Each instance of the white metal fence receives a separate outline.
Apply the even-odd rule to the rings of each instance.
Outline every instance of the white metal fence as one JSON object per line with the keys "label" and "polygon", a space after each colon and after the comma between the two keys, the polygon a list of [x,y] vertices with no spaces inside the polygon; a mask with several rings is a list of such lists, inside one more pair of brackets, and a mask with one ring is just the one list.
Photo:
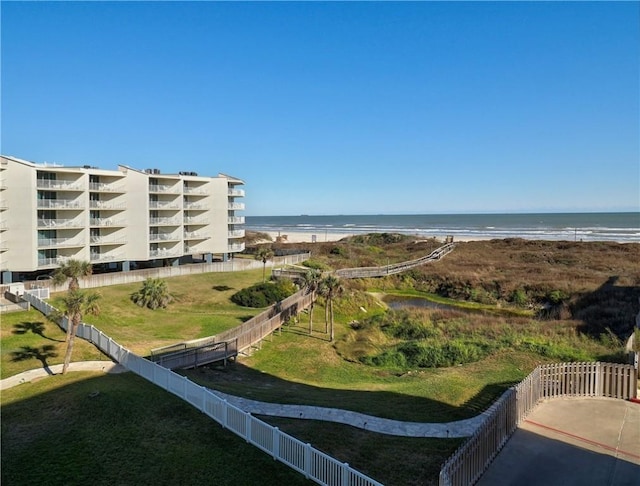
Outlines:
{"label": "white metal fence", "polygon": [[[131,371],[181,398],[207,415],[224,427],[270,455],[275,459],[298,471],[318,484],[333,486],[382,486],[381,484],[332,457],[258,419],[220,398],[207,389],[168,369],[134,354],[94,327],[83,323],[78,328],[77,335],[96,345],[105,354]],[[34,307],[46,315],[56,309],[34,295],[25,294],[25,299]]]}

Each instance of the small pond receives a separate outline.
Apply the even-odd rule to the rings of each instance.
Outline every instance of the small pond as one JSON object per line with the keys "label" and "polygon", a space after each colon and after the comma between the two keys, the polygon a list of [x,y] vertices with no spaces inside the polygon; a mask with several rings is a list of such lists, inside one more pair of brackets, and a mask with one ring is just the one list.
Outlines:
{"label": "small pond", "polygon": [[383,296],[383,300],[391,309],[396,310],[414,307],[419,307],[432,309],[451,310],[463,310],[458,307],[451,305],[433,302],[425,298],[413,297],[408,297],[392,295]]}

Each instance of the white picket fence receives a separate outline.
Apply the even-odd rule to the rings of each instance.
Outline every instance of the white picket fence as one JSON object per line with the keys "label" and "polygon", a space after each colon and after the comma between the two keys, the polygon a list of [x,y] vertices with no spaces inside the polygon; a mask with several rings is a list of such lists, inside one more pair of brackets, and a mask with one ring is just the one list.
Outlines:
{"label": "white picket fence", "polygon": [[[112,359],[142,377],[181,398],[226,428],[273,457],[304,475],[318,484],[330,486],[382,486],[382,484],[353,469],[348,463],[343,463],[303,442],[256,418],[215,395],[209,390],[170,370],[137,355],[128,350],[94,327],[83,323],[78,327],[77,336],[91,342]],[[46,315],[54,311],[54,307],[31,294],[25,294],[24,298],[34,307]],[[65,320],[63,327],[67,325]]]}

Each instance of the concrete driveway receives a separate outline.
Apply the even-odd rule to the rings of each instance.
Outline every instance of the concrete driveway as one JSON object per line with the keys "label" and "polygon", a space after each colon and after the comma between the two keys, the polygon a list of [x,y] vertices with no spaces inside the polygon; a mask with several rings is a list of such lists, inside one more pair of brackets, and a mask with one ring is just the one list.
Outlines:
{"label": "concrete driveway", "polygon": [[601,398],[566,398],[546,401],[540,404],[517,430],[477,484],[483,486],[509,485],[580,486],[591,485],[640,486],[640,404],[622,400]]}

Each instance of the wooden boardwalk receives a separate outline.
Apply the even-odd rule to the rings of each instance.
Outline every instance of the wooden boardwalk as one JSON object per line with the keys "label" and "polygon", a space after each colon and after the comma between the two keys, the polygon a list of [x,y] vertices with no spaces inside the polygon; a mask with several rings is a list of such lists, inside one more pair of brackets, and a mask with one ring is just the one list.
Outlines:
{"label": "wooden boardwalk", "polygon": [[[152,350],[151,360],[164,367],[171,369],[186,369],[236,358],[238,354],[254,346],[283,325],[288,320],[309,307],[316,297],[315,293],[310,293],[307,289],[303,289],[278,303],[241,325],[217,335],[195,340],[187,341]],[[341,278],[366,278],[381,277],[399,273],[440,259],[454,249],[455,243],[447,243],[424,257],[418,259],[380,267],[366,267],[336,270],[333,274]],[[281,277],[294,278],[301,278],[305,271],[286,270],[279,272],[275,268],[272,275]]]}

